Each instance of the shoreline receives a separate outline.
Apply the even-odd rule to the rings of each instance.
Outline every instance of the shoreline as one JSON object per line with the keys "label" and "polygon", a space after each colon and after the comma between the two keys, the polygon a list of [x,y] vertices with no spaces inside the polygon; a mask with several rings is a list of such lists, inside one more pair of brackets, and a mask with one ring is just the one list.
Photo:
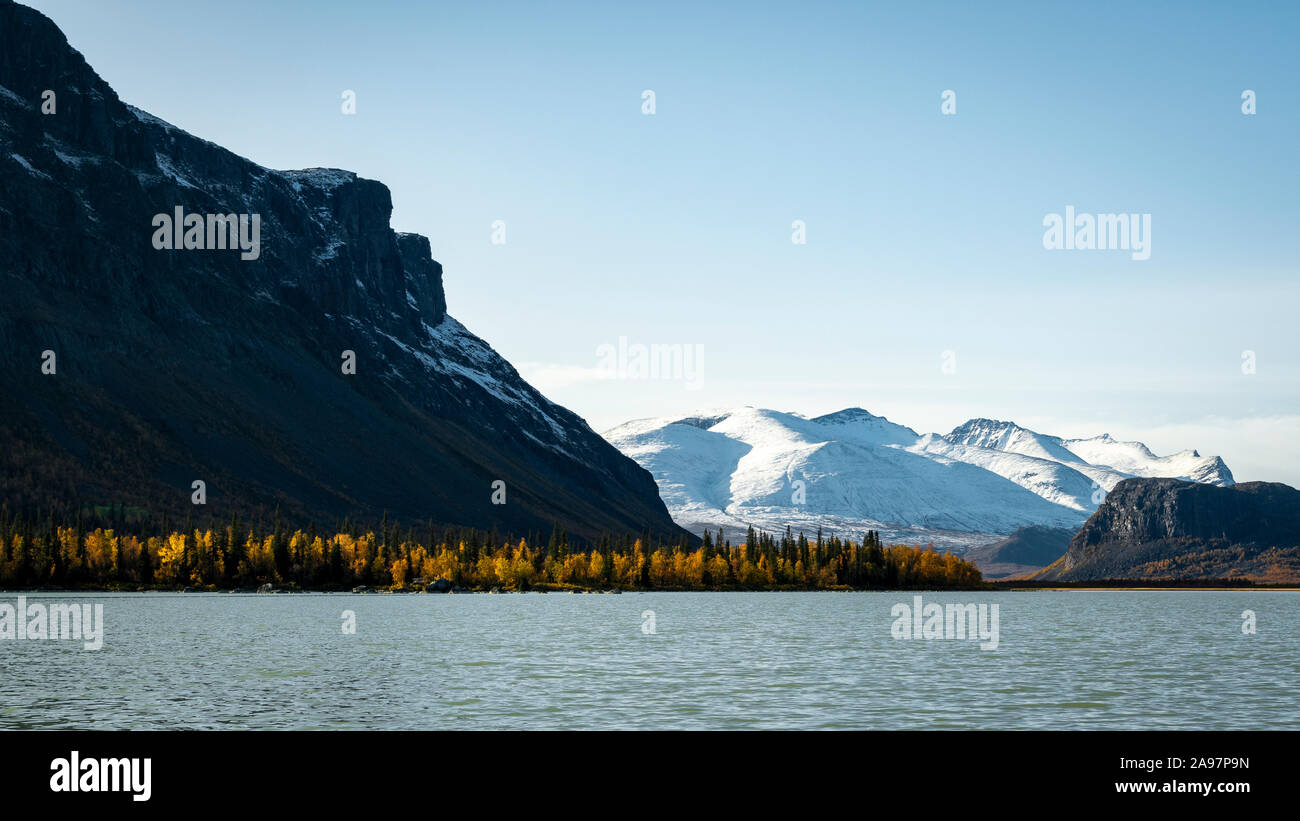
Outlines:
{"label": "shoreline", "polygon": [[1240,592],[1300,592],[1300,586],[1289,584],[1268,585],[1158,584],[1149,583],[1105,585],[1092,584],[1062,585],[1004,586],[996,583],[980,587],[836,588],[769,588],[765,589],[631,588],[499,589],[468,589],[444,592],[410,589],[370,589],[366,590],[274,588],[270,590],[238,588],[220,589],[168,588],[30,588],[0,589],[0,595],[77,594],[197,594],[251,596],[286,595],[389,595],[394,596],[427,595],[431,596],[548,594],[561,595],[607,595],[665,593],[983,593],[1010,592],[1153,592],[1165,591]]}

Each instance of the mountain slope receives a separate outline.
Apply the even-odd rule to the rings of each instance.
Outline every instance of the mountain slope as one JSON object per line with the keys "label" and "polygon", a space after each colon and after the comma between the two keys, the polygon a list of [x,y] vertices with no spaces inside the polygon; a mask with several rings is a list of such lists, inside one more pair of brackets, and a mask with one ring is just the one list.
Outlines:
{"label": "mountain slope", "polygon": [[1225,488],[1173,479],[1133,478],[1120,483],[1072,539],[1065,554],[1034,577],[1046,580],[1079,581],[1103,579],[1248,578],[1258,581],[1300,583],[1300,491],[1279,483],[1249,482]]}
{"label": "mountain slope", "polygon": [[[630,422],[606,432],[605,437],[652,472],[675,519],[689,529],[716,528],[782,530],[786,525],[812,532],[819,527],[851,534],[867,529],[883,530],[887,538],[934,541],[954,549],[990,543],[987,534],[1007,534],[1027,524],[1074,531],[1095,508],[1108,490],[1132,474],[1108,465],[1089,463],[1064,440],[1030,431],[1008,422],[980,419],[965,423],[947,435],[922,434],[856,407],[814,418],[748,407],[736,409]],[[1232,476],[1218,459],[1150,457],[1144,462],[1134,456],[1124,466],[1142,471],[1178,470],[1229,483]]]}
{"label": "mountain slope", "polygon": [[1073,530],[1032,525],[1019,529],[1009,536],[992,544],[975,548],[966,552],[963,558],[975,564],[986,579],[1003,578],[1038,571],[1054,562],[1064,554],[1074,534]]}
{"label": "mountain slope", "polygon": [[[117,503],[177,515],[281,514],[292,520],[394,516],[400,520],[512,530],[547,529],[557,519],[577,536],[643,530],[678,536],[651,476],[596,435],[581,418],[545,399],[486,344],[446,314],[441,271],[425,238],[390,229],[391,197],[386,186],[337,169],[268,170],[121,102],[47,18],[24,6],[0,0],[0,292],[0,496],[12,507]],[[179,208],[186,214],[257,214],[260,219],[260,254],[244,260],[238,250],[158,250],[154,218]],[[192,481],[206,481],[207,506],[191,505]],[[56,113],[40,113],[44,89],[56,91]],[[506,504],[492,504],[492,482],[505,482]],[[342,372],[345,351],[355,354],[355,375]],[[54,374],[41,372],[46,350],[56,356]]]}

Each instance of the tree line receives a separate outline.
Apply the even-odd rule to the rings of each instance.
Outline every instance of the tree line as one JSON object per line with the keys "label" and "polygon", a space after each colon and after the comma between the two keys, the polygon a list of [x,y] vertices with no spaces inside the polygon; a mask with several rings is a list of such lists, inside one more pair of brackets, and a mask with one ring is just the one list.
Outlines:
{"label": "tree line", "polygon": [[242,523],[237,516],[223,525],[169,527],[165,519],[154,529],[84,520],[80,514],[72,523],[60,524],[54,516],[26,518],[0,509],[0,586],[13,588],[164,589],[241,589],[267,584],[288,589],[339,590],[360,586],[399,590],[426,585],[439,577],[471,589],[757,590],[806,590],[976,587],[983,582],[979,571],[970,563],[927,546],[885,545],[875,530],[854,541],[818,533],[814,539],[786,531],[779,539],[750,528],[743,541],[733,544],[721,531],[705,533],[699,546],[653,539],[648,534],[607,537],[581,545],[557,525],[546,541],[537,534],[518,538],[470,529],[403,528],[384,519],[377,528],[363,531],[347,520],[327,534],[318,532],[314,524],[305,529]]}

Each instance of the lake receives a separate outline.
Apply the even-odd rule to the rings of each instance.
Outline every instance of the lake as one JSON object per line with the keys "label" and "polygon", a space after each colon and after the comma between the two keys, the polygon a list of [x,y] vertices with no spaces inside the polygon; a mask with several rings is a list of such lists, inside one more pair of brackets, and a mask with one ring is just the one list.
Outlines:
{"label": "lake", "polygon": [[[1300,593],[1283,591],[922,592],[925,604],[998,604],[998,648],[983,651],[977,639],[894,639],[894,605],[913,605],[914,591],[857,593],[684,593],[447,595],[305,594],[27,594],[27,603],[103,604],[103,649],[84,650],[80,641],[0,640],[0,728],[9,729],[964,729],[1300,729]],[[1254,611],[1258,632],[1243,634],[1243,612]],[[344,633],[344,611],[355,613],[355,634]],[[19,593],[0,593],[0,604],[16,605]]]}

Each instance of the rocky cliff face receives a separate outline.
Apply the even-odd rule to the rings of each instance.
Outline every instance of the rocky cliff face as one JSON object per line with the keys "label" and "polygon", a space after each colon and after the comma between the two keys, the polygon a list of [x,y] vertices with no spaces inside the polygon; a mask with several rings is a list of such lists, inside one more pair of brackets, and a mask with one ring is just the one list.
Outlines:
{"label": "rocky cliff face", "polygon": [[[649,530],[678,537],[650,474],[609,446],[577,416],[543,398],[488,346],[447,314],[440,265],[431,258],[427,238],[390,229],[391,197],[386,186],[337,169],[269,170],[123,103],[49,20],[26,6],[0,1],[0,326],[0,497],[12,507],[115,503],[177,515],[281,510],[288,519],[380,516],[524,532],[562,522],[576,535]],[[174,215],[259,215],[257,252],[213,248],[203,229],[192,237],[206,248],[157,248],[158,215]],[[192,481],[207,483],[207,507],[191,507]],[[492,482],[504,481],[506,504],[492,504]],[[345,350],[355,353],[355,374],[343,373]]]}
{"label": "rocky cliff face", "polygon": [[1119,482],[1071,541],[1065,555],[1038,575],[1038,579],[1079,580],[1114,578],[1216,578],[1241,577],[1273,581],[1300,579],[1300,491],[1279,483],[1248,482],[1224,488],[1171,479],[1130,479]]}

